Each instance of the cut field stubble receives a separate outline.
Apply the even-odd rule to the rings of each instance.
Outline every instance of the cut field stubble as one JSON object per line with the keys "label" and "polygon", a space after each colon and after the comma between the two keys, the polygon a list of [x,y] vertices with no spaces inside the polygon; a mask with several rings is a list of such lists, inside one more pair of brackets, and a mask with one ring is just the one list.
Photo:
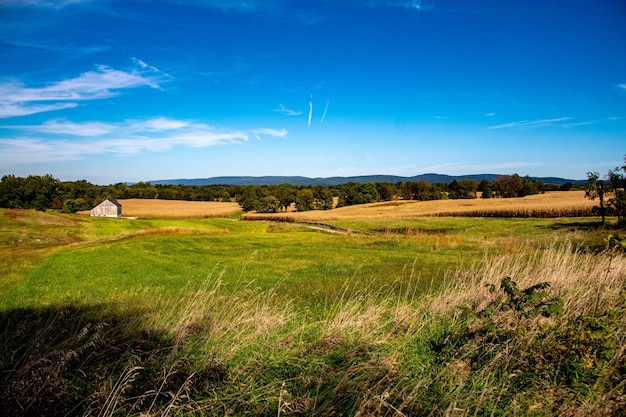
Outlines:
{"label": "cut field stubble", "polygon": [[119,199],[118,201],[122,206],[122,214],[126,217],[157,218],[205,218],[226,217],[240,212],[241,208],[238,203],[230,202],[181,201],[177,200],[142,199]]}
{"label": "cut field stubble", "polygon": [[351,220],[381,218],[411,218],[427,216],[462,216],[485,217],[559,217],[591,215],[592,209],[598,203],[585,198],[584,191],[570,191],[566,192],[551,192],[519,198],[501,199],[443,200],[425,201],[406,201],[402,200],[343,207],[334,210],[279,213],[274,214],[262,213],[254,213],[244,214],[242,218],[249,220],[287,220],[299,222],[304,221],[319,222],[337,220]]}

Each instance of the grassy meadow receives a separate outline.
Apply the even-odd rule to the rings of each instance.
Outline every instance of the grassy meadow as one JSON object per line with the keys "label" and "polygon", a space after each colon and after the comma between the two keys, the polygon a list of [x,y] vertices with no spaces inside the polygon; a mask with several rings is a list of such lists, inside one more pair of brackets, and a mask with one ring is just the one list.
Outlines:
{"label": "grassy meadow", "polygon": [[606,236],[621,232],[609,223],[604,229],[594,217],[567,218],[430,217],[404,214],[344,215],[323,221],[349,231],[323,230],[313,225],[265,221],[243,221],[235,217],[198,216],[166,218],[157,210],[134,219],[113,219],[0,209],[0,408],[12,415],[83,415],[106,416],[217,415],[286,416],[290,415],[419,416],[521,415],[618,416],[625,408],[626,330],[626,259],[621,251],[607,248]]}

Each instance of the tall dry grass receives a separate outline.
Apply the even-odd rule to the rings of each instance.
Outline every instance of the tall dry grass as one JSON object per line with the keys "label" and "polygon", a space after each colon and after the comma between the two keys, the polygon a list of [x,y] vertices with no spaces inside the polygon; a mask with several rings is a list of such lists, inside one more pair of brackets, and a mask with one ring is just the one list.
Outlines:
{"label": "tall dry grass", "polygon": [[275,333],[279,333],[286,323],[293,320],[293,309],[291,303],[277,298],[276,289],[261,291],[251,283],[243,282],[236,287],[229,287],[221,280],[224,270],[212,272],[198,289],[186,293],[176,300],[165,299],[155,306],[150,321],[152,328],[157,328],[170,334],[179,343],[183,344],[190,338],[201,339],[203,344],[210,344],[213,353],[218,353],[222,361],[230,361],[240,350],[246,350],[263,338]]}
{"label": "tall dry grass", "polygon": [[[261,292],[251,286],[230,293],[217,278],[208,280],[207,285],[160,317],[181,342],[191,338],[215,360],[229,369],[229,384],[247,384],[249,391],[232,394],[259,412],[268,408],[279,415],[314,415],[336,409],[348,415],[482,415],[490,410],[503,415],[612,415],[626,404],[619,368],[625,361],[626,340],[624,308],[624,292],[626,280],[626,256],[616,253],[586,253],[569,246],[554,246],[546,250],[488,257],[471,267],[451,273],[443,289],[425,294],[417,293],[417,283],[409,284],[402,294],[373,287],[354,292],[354,282],[348,280],[339,294],[325,301],[318,312],[281,300],[276,289]],[[556,316],[524,315],[507,307],[501,291],[489,291],[492,284],[498,286],[504,276],[513,277],[521,290],[543,281],[551,283],[546,297],[563,299],[563,313]],[[579,366],[591,375],[583,383],[569,381],[564,369]],[[594,320],[606,320],[606,329],[614,329],[612,334],[599,333],[585,341]],[[222,408],[217,398],[198,400],[208,411]],[[596,342],[611,345],[609,357],[605,358],[596,352]],[[589,366],[572,362],[565,355],[587,361]],[[480,314],[489,306],[496,307],[489,317]]]}
{"label": "tall dry grass", "polygon": [[[36,404],[51,404],[44,395],[55,396],[55,387],[69,391],[64,400],[77,402],[54,415],[244,415],[283,416],[290,415],[423,416],[523,415],[616,416],[626,408],[624,369],[626,364],[626,255],[614,252],[586,253],[564,244],[543,250],[528,250],[496,256],[490,255],[470,267],[449,273],[446,284],[424,294],[417,275],[403,289],[356,285],[358,274],[346,280],[342,290],[315,304],[297,305],[281,294],[280,283],[270,290],[259,290],[242,269],[240,284],[225,284],[219,265],[198,288],[189,286],[177,298],[164,298],[152,306],[142,306],[142,315],[130,321],[127,315],[119,328],[96,322],[91,314],[87,324],[74,324],[76,343],[49,329],[41,333],[46,340],[55,335],[54,355],[28,352],[22,343],[40,350],[43,344],[20,335],[20,357],[25,363],[10,364],[11,356],[2,363],[5,387],[28,387],[38,398]],[[542,282],[551,283],[542,300],[562,299],[563,312],[545,317],[530,309],[516,310],[498,286],[506,275],[514,279],[521,290]],[[55,386],[46,381],[40,394],[28,378],[32,375],[43,377],[39,358],[51,358],[66,357],[64,368],[55,369]],[[92,393],[82,400],[73,390],[73,383],[90,384],[86,374],[98,376]],[[22,401],[17,390],[1,391],[14,406]],[[103,364],[80,368],[94,358],[102,358]],[[10,322],[0,320],[5,334],[11,334]],[[52,326],[57,316],[40,320],[44,326]],[[20,324],[16,327],[32,326],[33,320]],[[46,359],[44,369],[54,363]]]}
{"label": "tall dry grass", "polygon": [[[439,294],[429,294],[415,313],[417,319],[425,314],[448,318],[445,323],[447,339],[442,342],[442,367],[437,377],[449,384],[449,407],[444,410],[449,415],[474,415],[499,409],[505,415],[614,416],[622,414],[626,406],[624,367],[626,360],[626,258],[622,252],[585,253],[565,244],[529,254],[510,254],[487,258],[472,268],[456,272]],[[562,302],[563,313],[545,316],[530,308],[538,302],[525,301],[530,307],[523,311],[514,309],[501,291],[493,291],[506,276],[513,278],[521,291],[544,281],[550,284],[543,300]],[[431,324],[425,327],[437,328]]]}
{"label": "tall dry grass", "polygon": [[565,302],[565,310],[572,314],[584,315],[593,313],[601,314],[610,306],[615,307],[615,301],[624,289],[623,285],[626,279],[626,259],[622,253],[609,252],[595,253],[582,251],[567,245],[553,245],[546,250],[521,250],[516,253],[509,253],[497,256],[489,256],[473,266],[457,272],[449,278],[441,294],[430,295],[427,305],[429,310],[441,312],[462,306],[472,305],[477,312],[495,299],[495,295],[488,292],[491,284],[498,285],[503,277],[512,277],[522,289],[540,282],[550,282],[550,293],[563,298]]}

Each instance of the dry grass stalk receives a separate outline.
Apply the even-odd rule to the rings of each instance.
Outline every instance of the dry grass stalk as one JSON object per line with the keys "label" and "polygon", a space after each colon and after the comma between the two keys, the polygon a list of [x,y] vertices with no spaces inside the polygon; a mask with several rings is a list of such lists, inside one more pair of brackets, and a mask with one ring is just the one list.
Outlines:
{"label": "dry grass stalk", "polygon": [[498,256],[490,256],[466,270],[461,270],[451,276],[441,294],[431,294],[426,309],[440,314],[455,308],[472,305],[477,312],[494,300],[496,296],[490,292],[488,287],[493,284],[498,288],[501,280],[507,276],[512,277],[520,288],[526,288],[540,282],[550,282],[549,292],[564,299],[564,309],[572,314],[588,314],[597,302],[601,311],[619,297],[626,274],[626,258],[623,254],[609,253],[585,253],[575,250],[571,245],[553,246],[545,250],[521,251]]}
{"label": "dry grass stalk", "polygon": [[124,396],[127,390],[132,387],[132,383],[139,373],[143,368],[139,366],[129,366],[126,367],[121,375],[115,383],[111,391],[108,396],[104,405],[100,410],[98,414],[98,417],[112,416],[117,412],[119,403],[123,403],[127,400]]}
{"label": "dry grass stalk", "polygon": [[290,302],[279,302],[276,298],[275,290],[262,291],[247,283],[236,289],[225,287],[221,278],[224,271],[217,273],[213,271],[196,291],[185,292],[174,304],[169,300],[163,300],[162,304],[154,307],[153,326],[164,330],[173,335],[174,339],[182,344],[191,337],[199,337],[207,341],[214,341],[222,359],[226,360],[242,350],[279,331],[290,319],[293,313]]}

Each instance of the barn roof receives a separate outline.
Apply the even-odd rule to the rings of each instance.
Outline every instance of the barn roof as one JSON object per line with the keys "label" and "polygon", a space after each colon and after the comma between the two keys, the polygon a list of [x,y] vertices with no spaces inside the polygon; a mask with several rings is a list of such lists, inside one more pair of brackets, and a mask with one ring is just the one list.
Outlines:
{"label": "barn roof", "polygon": [[123,206],[114,198],[108,198],[101,202],[100,204],[102,204],[108,201],[108,202],[112,203],[117,206],[119,207]]}

